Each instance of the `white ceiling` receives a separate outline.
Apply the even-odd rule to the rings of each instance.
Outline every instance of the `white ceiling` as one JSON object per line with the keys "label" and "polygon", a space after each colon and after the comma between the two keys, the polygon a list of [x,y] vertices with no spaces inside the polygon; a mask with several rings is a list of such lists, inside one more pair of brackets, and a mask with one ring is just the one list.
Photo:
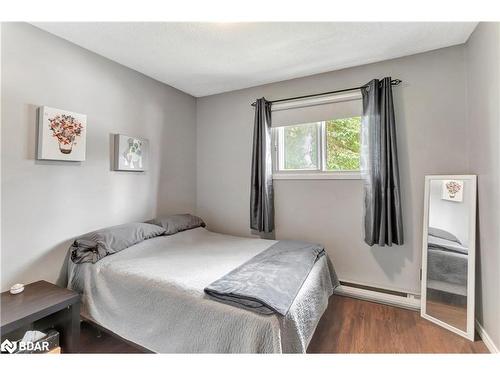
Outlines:
{"label": "white ceiling", "polygon": [[440,23],[256,23],[123,23],[103,22],[99,23],[33,23],[38,27],[192,95],[198,97],[350,67],[413,54],[466,42],[477,23],[454,22]]}

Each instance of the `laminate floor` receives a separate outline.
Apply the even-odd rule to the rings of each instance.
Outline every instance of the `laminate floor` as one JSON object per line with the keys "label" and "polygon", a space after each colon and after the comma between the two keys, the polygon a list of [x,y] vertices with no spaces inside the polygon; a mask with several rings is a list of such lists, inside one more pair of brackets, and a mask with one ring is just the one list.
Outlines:
{"label": "laminate floor", "polygon": [[472,342],[420,317],[419,312],[376,303],[335,295],[330,300],[329,306],[319,323],[308,349],[308,353],[489,353],[483,342],[479,340]]}

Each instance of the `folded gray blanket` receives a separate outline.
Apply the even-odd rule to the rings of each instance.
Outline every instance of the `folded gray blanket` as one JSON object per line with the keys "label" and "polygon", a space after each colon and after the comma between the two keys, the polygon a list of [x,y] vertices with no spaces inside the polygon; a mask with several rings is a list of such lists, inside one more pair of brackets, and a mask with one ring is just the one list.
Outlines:
{"label": "folded gray blanket", "polygon": [[211,284],[204,289],[205,293],[211,297],[222,302],[251,310],[263,314],[270,314],[277,313],[284,316],[288,311],[301,287],[317,260],[325,254],[323,246],[297,241],[279,241]]}

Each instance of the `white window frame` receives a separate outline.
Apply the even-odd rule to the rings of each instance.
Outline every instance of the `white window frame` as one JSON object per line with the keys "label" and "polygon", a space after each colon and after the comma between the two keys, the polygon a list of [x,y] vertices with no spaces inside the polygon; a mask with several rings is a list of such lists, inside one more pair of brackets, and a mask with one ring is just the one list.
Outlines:
{"label": "white window frame", "polygon": [[[355,180],[363,178],[360,170],[332,171],[326,170],[326,156],[324,150],[326,150],[326,121],[318,121],[319,124],[318,129],[318,169],[312,169],[283,170],[284,162],[284,153],[279,151],[284,149],[284,130],[287,126],[277,127],[272,129],[273,161],[273,179],[280,180],[317,180],[332,179]],[[296,124],[291,126],[296,126],[301,124]]]}

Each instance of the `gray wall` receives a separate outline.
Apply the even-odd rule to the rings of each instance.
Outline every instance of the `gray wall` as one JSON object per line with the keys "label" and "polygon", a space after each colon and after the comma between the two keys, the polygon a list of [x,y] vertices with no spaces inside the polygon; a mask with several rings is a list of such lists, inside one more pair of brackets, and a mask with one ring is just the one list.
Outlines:
{"label": "gray wall", "polygon": [[467,139],[470,158],[470,172],[478,175],[478,225],[477,272],[477,317],[497,347],[500,348],[500,202],[499,194],[500,190],[500,153],[499,149],[500,139],[500,23],[480,23],[469,40],[466,47],[467,79],[468,88],[467,92],[469,131]]}
{"label": "gray wall", "polygon": [[362,241],[362,181],[356,180],[275,180],[276,239],[302,239],[320,242],[325,245],[341,279],[396,290],[420,292],[419,273],[421,261],[421,241],[424,187],[424,174],[458,174],[467,173],[464,46],[457,46],[431,52],[333,72],[201,98],[197,99],[197,211],[207,222],[211,230],[238,235],[249,235],[249,192],[253,122],[253,112],[250,103],[260,96],[273,99],[357,86],[377,77],[391,76],[402,79],[405,83],[394,89],[406,242],[404,246],[370,248]]}
{"label": "gray wall", "polygon": [[[193,210],[196,192],[196,148],[195,99],[190,96],[29,25],[3,23],[2,28],[2,174],[2,214],[1,285],[3,291],[16,282],[27,283],[38,279],[57,280],[71,238],[96,228],[152,218],[157,212],[181,212]],[[88,121],[86,162],[78,163],[35,161],[36,127],[35,109],[40,104],[87,114]],[[150,142],[150,169],[146,173],[116,172],[110,170],[110,137],[111,133],[122,133],[148,138]]]}

